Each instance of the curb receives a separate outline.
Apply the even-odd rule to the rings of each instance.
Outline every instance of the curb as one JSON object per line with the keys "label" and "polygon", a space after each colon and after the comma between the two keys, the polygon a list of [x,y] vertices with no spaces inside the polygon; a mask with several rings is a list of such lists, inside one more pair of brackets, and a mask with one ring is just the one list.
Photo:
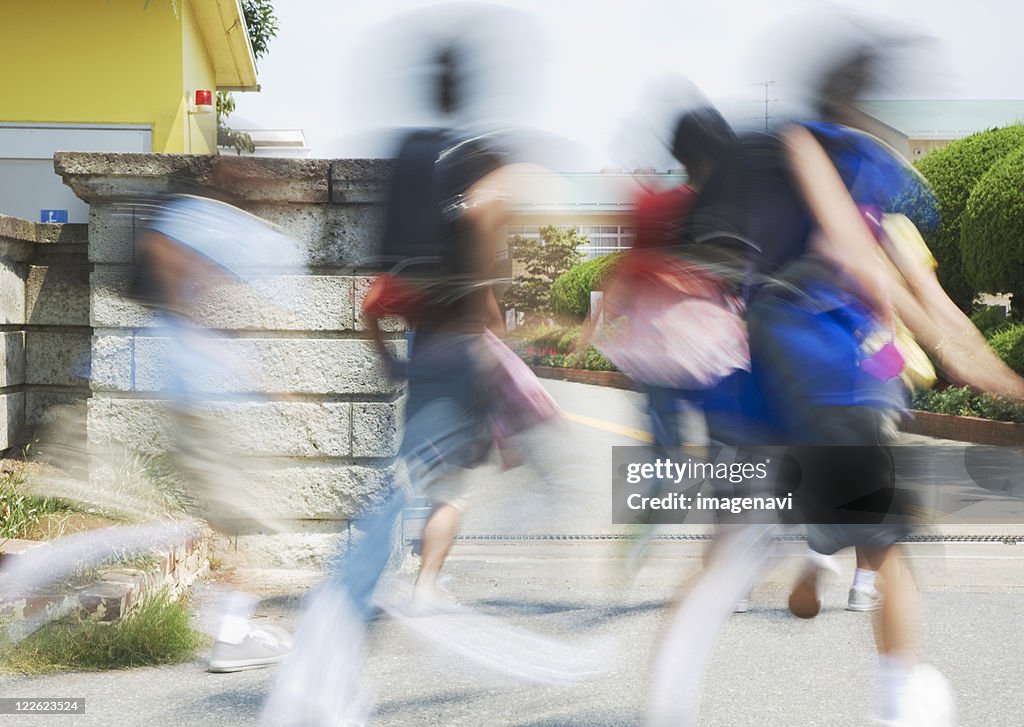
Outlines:
{"label": "curb", "polygon": [[565,381],[633,391],[640,391],[639,386],[631,379],[621,372],[601,371],[540,366],[532,366],[530,367],[539,378]]}
{"label": "curb", "polygon": [[[984,445],[1019,447],[1024,447],[1024,424],[998,421],[974,417],[959,416],[912,410],[909,418],[905,418],[899,429],[907,433]],[[622,372],[596,371],[537,366],[530,366],[538,378],[549,379],[635,391],[639,391],[640,387]]]}
{"label": "curb", "polygon": [[997,421],[981,418],[951,415],[912,410],[912,418],[905,419],[901,427],[902,431],[909,433],[986,445],[1018,447],[1024,447],[1024,424]]}
{"label": "curb", "polygon": [[[49,589],[0,603],[0,615],[9,616],[16,622],[31,619],[42,614],[59,614],[74,613],[103,622],[113,622],[126,615],[149,595],[166,588],[175,599],[208,569],[208,537],[199,537],[186,540],[158,556],[159,562],[151,568],[145,570],[127,567],[114,567],[103,570],[93,582],[64,593]],[[16,558],[28,550],[47,545],[36,541],[10,540],[4,544],[3,560]]]}

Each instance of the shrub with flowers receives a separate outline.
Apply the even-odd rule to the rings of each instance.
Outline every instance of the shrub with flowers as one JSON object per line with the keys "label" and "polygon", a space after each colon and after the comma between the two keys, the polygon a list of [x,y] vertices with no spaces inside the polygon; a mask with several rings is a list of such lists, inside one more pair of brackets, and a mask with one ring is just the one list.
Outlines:
{"label": "shrub with flowers", "polygon": [[507,341],[509,345],[528,365],[603,371],[617,371],[617,368],[592,346],[583,351],[576,351],[576,346],[581,330],[579,326],[541,326],[518,331]]}

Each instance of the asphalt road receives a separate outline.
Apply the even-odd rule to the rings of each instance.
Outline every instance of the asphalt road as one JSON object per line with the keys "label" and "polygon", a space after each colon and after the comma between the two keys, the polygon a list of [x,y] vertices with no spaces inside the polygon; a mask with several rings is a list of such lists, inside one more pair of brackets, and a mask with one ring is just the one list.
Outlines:
{"label": "asphalt road", "polygon": [[[629,552],[628,527],[609,525],[611,446],[639,444],[645,424],[640,398],[630,393],[551,381],[550,389],[571,417],[562,427],[531,436],[532,464],[503,473],[495,464],[474,473],[473,507],[450,560],[451,589],[467,607],[499,617],[510,626],[575,644],[611,644],[608,675],[571,686],[539,686],[517,682],[428,644],[398,622],[380,617],[371,626],[371,654],[365,672],[377,704],[368,724],[376,726],[451,725],[583,726],[640,725],[645,704],[648,666],[673,595],[700,567],[703,543],[663,538],[653,543],[640,571],[631,574],[626,567]],[[785,609],[786,593],[801,564],[802,543],[784,542],[753,592],[751,612],[731,616],[718,642],[703,691],[701,724],[707,727],[865,726],[874,704],[871,616],[843,611],[853,565],[850,555],[839,557],[843,573],[826,581],[825,610],[813,621],[794,620]],[[986,727],[1024,725],[1024,627],[1024,544],[938,542],[910,544],[906,550],[923,596],[922,657],[947,675],[956,693],[960,726]],[[0,725],[73,725],[77,727],[255,724],[274,670],[212,675],[200,659],[193,663],[128,671],[23,677],[0,675],[0,696],[39,698],[85,697],[86,714],[29,718],[0,715]],[[262,595],[260,618],[289,627],[294,624],[303,595],[319,575],[313,572],[228,570],[218,578]],[[963,525],[944,529],[962,535],[1008,532],[1012,526]],[[693,534],[701,529],[667,525],[662,536]],[[415,565],[410,558],[397,577],[410,579]]]}

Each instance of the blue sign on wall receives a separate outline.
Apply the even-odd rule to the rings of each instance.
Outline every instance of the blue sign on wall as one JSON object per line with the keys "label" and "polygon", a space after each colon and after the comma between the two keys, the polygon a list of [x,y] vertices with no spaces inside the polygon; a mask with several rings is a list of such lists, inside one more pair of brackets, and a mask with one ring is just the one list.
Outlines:
{"label": "blue sign on wall", "polygon": [[42,209],[40,212],[40,221],[43,223],[68,223],[68,210],[64,209]]}

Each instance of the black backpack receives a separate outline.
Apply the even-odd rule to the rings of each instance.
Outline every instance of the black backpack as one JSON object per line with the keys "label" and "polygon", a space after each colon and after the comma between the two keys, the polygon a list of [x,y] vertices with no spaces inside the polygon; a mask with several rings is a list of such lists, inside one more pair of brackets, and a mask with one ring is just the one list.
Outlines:
{"label": "black backpack", "polygon": [[495,147],[493,138],[485,136],[458,138],[452,131],[443,129],[423,129],[411,133],[404,141],[395,160],[387,201],[384,232],[379,253],[379,261],[392,272],[455,278],[471,275],[468,251],[473,234],[462,218],[464,195],[474,183],[501,164],[503,154]]}

